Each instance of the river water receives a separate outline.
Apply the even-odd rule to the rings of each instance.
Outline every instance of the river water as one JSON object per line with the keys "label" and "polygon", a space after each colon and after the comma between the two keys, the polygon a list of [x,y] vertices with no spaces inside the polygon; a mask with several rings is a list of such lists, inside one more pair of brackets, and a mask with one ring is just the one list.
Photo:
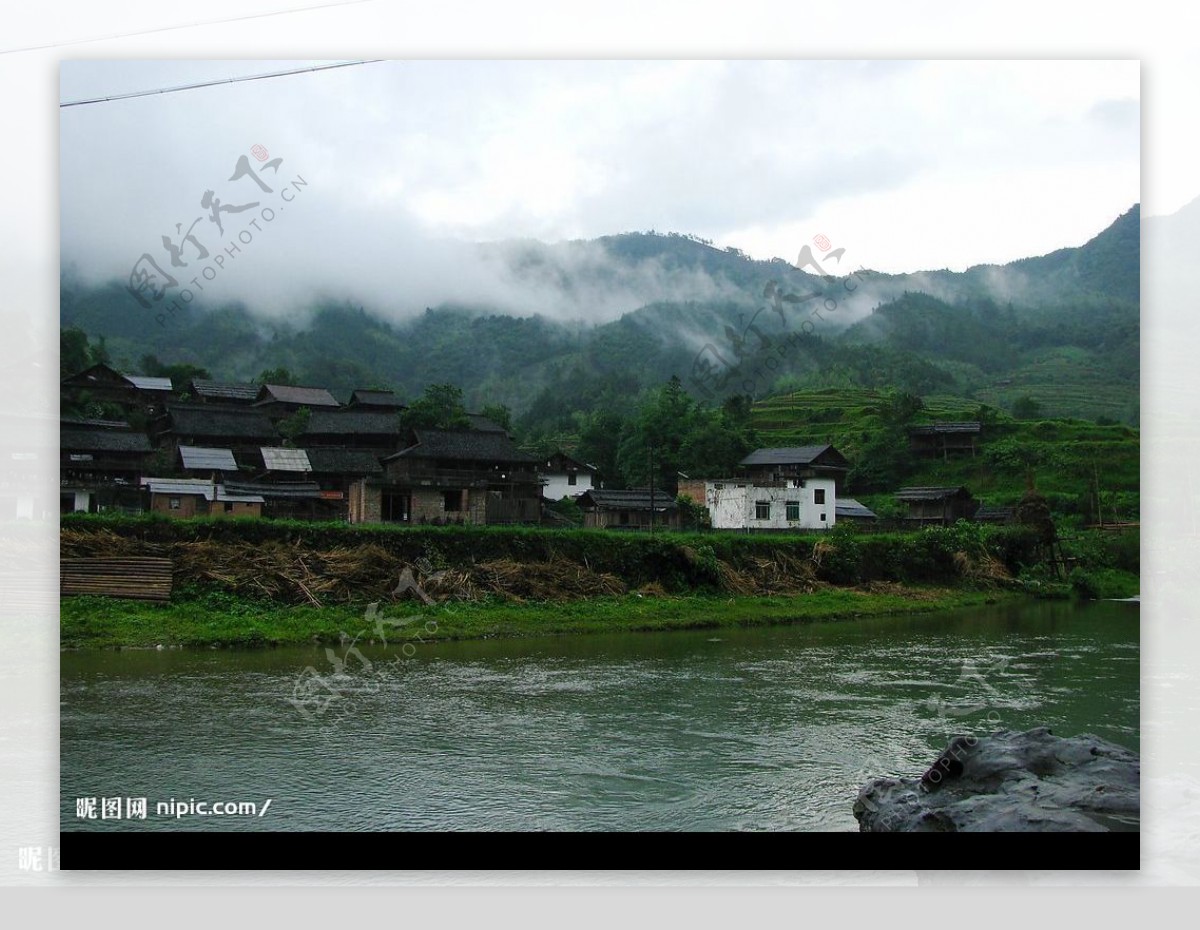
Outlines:
{"label": "river water", "polygon": [[[855,830],[852,803],[861,784],[878,775],[917,775],[929,766],[952,734],[1049,725],[1057,735],[1092,733],[1137,750],[1139,745],[1139,607],[1128,603],[1030,602],[930,615],[740,630],[604,635],[375,647],[332,651],[346,666],[338,677],[323,648],[65,653],[61,657],[61,816],[63,829],[170,830]],[[192,798],[197,802],[271,802],[264,815],[174,816]],[[121,818],[101,819],[104,798],[123,798]],[[129,797],[147,799],[147,818],[127,819]],[[97,798],[97,819],[79,818],[79,799]]]}

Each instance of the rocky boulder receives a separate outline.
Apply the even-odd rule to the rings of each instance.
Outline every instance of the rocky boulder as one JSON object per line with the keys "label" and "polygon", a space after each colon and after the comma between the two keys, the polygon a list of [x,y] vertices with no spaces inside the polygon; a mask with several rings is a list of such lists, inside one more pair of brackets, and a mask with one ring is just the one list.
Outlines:
{"label": "rocky boulder", "polygon": [[1004,730],[985,736],[956,736],[927,772],[916,778],[877,778],[862,788],[853,807],[862,832],[1138,831],[1140,763],[1137,753],[1090,735],[1059,739],[1043,726],[1022,733]]}

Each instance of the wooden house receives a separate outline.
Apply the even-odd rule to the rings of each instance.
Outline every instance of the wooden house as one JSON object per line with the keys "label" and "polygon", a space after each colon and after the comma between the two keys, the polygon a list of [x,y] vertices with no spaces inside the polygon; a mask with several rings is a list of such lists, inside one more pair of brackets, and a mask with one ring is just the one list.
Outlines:
{"label": "wooden house", "polygon": [[218,482],[193,479],[148,478],[143,480],[149,499],[149,511],[176,518],[185,518],[198,516],[221,517],[261,517],[264,498],[256,494],[241,492]]}
{"label": "wooden house", "polygon": [[593,489],[583,493],[577,500],[584,513],[584,527],[638,530],[648,530],[652,528],[679,529],[681,517],[673,494],[663,489],[638,488],[625,490]]}
{"label": "wooden house", "polygon": [[971,520],[981,505],[965,487],[909,487],[900,489],[894,496],[897,501],[907,506],[909,512],[904,518],[906,522],[925,525],[950,525],[961,519]]}
{"label": "wooden house", "polygon": [[60,512],[95,512],[105,509],[139,509],[139,480],[151,461],[153,448],[146,434],[132,429],[123,421],[78,420],[66,419],[60,423]]}
{"label": "wooden house", "polygon": [[348,407],[338,410],[313,410],[298,444],[309,450],[318,446],[370,451],[383,455],[398,451],[407,443],[408,435],[400,426],[398,411],[384,409],[359,407]]}
{"label": "wooden house", "polygon": [[96,403],[113,405],[130,414],[136,412],[149,417],[161,416],[167,402],[173,398],[173,389],[170,379],[137,375],[125,375],[104,364],[96,364],[83,371],[62,380],[60,387],[61,396],[67,404],[79,407],[89,403]]}
{"label": "wooden house", "polygon": [[247,470],[254,470],[260,466],[262,445],[277,445],[279,438],[271,421],[265,413],[253,407],[229,407],[210,404],[187,404],[177,403],[168,405],[166,415],[156,423],[154,436],[158,445],[172,462],[177,459],[179,446],[217,447],[231,450],[238,465]]}
{"label": "wooden house", "polygon": [[504,431],[463,429],[457,430],[415,429],[406,447],[382,459],[383,476],[353,481],[350,491],[349,514],[351,522],[448,523],[504,524],[541,522],[541,483],[535,467],[538,460],[518,450]]}
{"label": "wooden house", "polygon": [[264,412],[273,420],[285,418],[297,412],[302,408],[306,408],[313,412],[320,410],[336,410],[341,406],[334,397],[324,388],[265,384],[260,387],[253,407]]}
{"label": "wooden house", "polygon": [[759,449],[749,454],[739,463],[744,475],[753,481],[772,482],[824,478],[832,480],[836,486],[842,482],[849,468],[849,464],[845,457],[830,444],[795,447],[780,447]]}
{"label": "wooden house", "polygon": [[351,394],[347,409],[364,410],[389,411],[397,414],[407,407],[395,393],[389,390],[363,389],[355,389]]}
{"label": "wooden house", "polygon": [[942,422],[909,427],[910,448],[913,454],[924,457],[933,457],[946,459],[953,455],[972,456],[976,454],[982,428],[979,421],[964,421],[960,422]]}

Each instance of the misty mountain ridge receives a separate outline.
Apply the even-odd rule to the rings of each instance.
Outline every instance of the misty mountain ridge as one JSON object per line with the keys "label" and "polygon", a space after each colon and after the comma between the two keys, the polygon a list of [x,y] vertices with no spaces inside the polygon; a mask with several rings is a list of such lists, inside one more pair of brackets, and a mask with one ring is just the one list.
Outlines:
{"label": "misty mountain ridge", "polygon": [[[67,271],[62,276],[61,323],[105,340],[115,365],[135,372],[143,355],[205,367],[217,379],[248,380],[267,368],[287,367],[301,382],[328,386],[343,397],[355,387],[388,386],[411,398],[432,382],[458,383],[472,403],[501,402],[536,422],[568,422],[574,410],[631,402],[639,390],[677,374],[701,396],[698,355],[732,365],[775,350],[777,366],[751,384],[756,396],[809,386],[859,386],[967,396],[1004,406],[1017,390],[1038,398],[1049,412],[1137,421],[1140,210],[1136,205],[1086,244],[1010,263],[904,274],[862,272],[850,283],[837,261],[813,252],[830,276],[803,271],[780,259],[763,261],[680,234],[631,233],[549,245],[527,239],[477,245],[472,252],[496,280],[497,300],[448,300],[399,320],[396,307],[335,300],[315,301],[299,322],[259,313],[237,301],[201,306],[199,299],[162,326],[134,303],[121,281],[87,286]],[[712,398],[743,392],[748,380],[731,376]],[[765,297],[771,284],[792,300]],[[790,350],[780,355],[780,344],[791,335]],[[833,300],[835,311],[812,314]]]}

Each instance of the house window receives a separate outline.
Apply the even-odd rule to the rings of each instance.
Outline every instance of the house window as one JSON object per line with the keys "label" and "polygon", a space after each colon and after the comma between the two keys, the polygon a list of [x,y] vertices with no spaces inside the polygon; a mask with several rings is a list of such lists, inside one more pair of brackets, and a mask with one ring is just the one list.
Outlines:
{"label": "house window", "polygon": [[234,510],[234,502],[224,502],[224,513],[232,513]]}
{"label": "house window", "polygon": [[755,520],[770,520],[770,503],[767,501],[756,501],[755,506]]}
{"label": "house window", "polygon": [[461,491],[455,490],[453,491],[448,491],[444,493],[444,508],[446,512],[457,512],[461,511],[462,496]]}
{"label": "house window", "polygon": [[570,486],[577,486],[577,476],[574,472],[567,475],[567,484]]}
{"label": "house window", "polygon": [[797,501],[786,501],[786,517],[788,521],[800,521],[800,503]]}
{"label": "house window", "polygon": [[181,508],[181,497],[173,496],[169,498],[168,505],[170,510],[177,510]]}
{"label": "house window", "polygon": [[826,491],[822,488],[814,489],[814,503],[819,505],[826,504]]}
{"label": "house window", "polygon": [[827,517],[825,512],[822,512],[819,518],[821,522],[826,522]]}
{"label": "house window", "polygon": [[625,525],[629,524],[630,520],[629,511],[619,511],[619,525]]}

